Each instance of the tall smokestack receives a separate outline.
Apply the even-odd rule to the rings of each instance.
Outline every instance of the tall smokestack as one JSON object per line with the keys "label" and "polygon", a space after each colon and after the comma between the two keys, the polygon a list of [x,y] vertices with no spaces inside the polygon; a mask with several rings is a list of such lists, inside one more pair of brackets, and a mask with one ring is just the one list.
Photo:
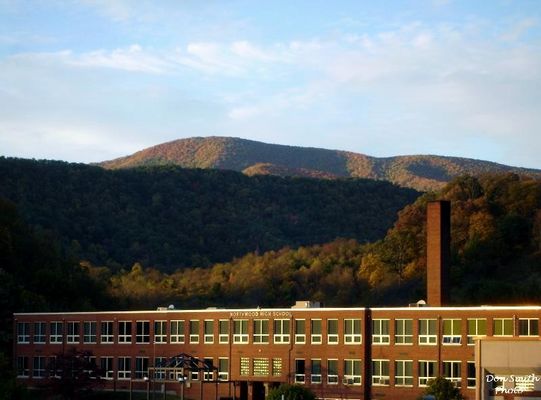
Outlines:
{"label": "tall smokestack", "polygon": [[448,299],[448,287],[450,260],[450,202],[441,200],[439,201],[429,202],[427,205],[427,302],[429,306],[440,307],[447,303]]}

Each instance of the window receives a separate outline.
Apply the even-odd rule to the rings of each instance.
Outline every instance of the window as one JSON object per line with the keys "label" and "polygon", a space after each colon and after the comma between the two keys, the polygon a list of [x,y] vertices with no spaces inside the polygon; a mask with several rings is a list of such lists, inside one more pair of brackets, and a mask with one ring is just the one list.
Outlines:
{"label": "window", "polygon": [[119,329],[118,338],[118,343],[131,343],[132,339],[132,325],[131,321],[119,321],[118,325]]}
{"label": "window", "polygon": [[344,362],[344,376],[343,383],[347,385],[361,385],[361,378],[362,374],[361,369],[361,360],[351,359],[345,359]]}
{"label": "window", "polygon": [[443,332],[442,343],[447,345],[456,344],[461,344],[461,319],[443,319],[442,323],[443,327]]}
{"label": "window", "polygon": [[18,322],[17,325],[17,343],[30,343],[30,324],[27,322]]}
{"label": "window", "polygon": [[539,320],[537,319],[527,318],[529,319],[519,319],[519,336],[539,336]]}
{"label": "window", "polygon": [[330,384],[338,384],[338,360],[334,359],[329,359],[331,360],[327,360],[327,383]]}
{"label": "window", "polygon": [[97,343],[97,322],[93,321],[86,321],[84,322],[83,323],[83,342],[86,343]]}
{"label": "window", "polygon": [[395,386],[413,386],[413,361],[409,360],[395,360]]}
{"label": "window", "polygon": [[385,386],[389,385],[390,378],[389,371],[389,360],[372,360],[372,384],[375,386]]}
{"label": "window", "polygon": [[240,375],[242,376],[246,376],[250,375],[250,359],[246,357],[241,357],[240,362]]}
{"label": "window", "polygon": [[330,344],[338,344],[339,340],[338,331],[338,320],[336,319],[328,319],[327,322],[327,343]]}
{"label": "window", "polygon": [[33,359],[33,369],[32,374],[33,378],[41,378],[45,377],[45,357],[41,356],[34,356]]}
{"label": "window", "polygon": [[248,321],[246,320],[234,320],[233,323],[233,343],[242,344],[248,343]]}
{"label": "window", "polygon": [[511,318],[495,318],[493,321],[493,326],[494,336],[513,336],[513,319]]}
{"label": "window", "polygon": [[486,336],[486,319],[475,318],[473,319],[468,319],[468,323],[467,342],[468,345],[474,345],[474,337],[479,336]]}
{"label": "window", "polygon": [[321,367],[321,360],[319,359],[312,359],[311,362],[311,383],[314,384],[319,384],[322,382]]}
{"label": "window", "polygon": [[219,358],[218,363],[218,380],[224,381],[228,381],[229,379],[229,359],[227,358]]}
{"label": "window", "polygon": [[272,363],[272,375],[275,376],[281,376],[282,374],[282,359],[280,358],[273,358]]}
{"label": "window", "polygon": [[203,373],[203,380],[206,381],[212,381],[214,380],[213,363],[213,358],[209,358],[205,357],[204,359],[205,365],[208,369],[206,369]]}
{"label": "window", "polygon": [[164,363],[166,359],[165,357],[155,357],[154,361],[154,365],[156,369],[154,371],[154,378],[157,380],[163,380],[166,378],[166,374],[164,370],[162,368]]}
{"label": "window", "polygon": [[129,357],[118,357],[118,379],[130,379],[131,377],[131,358]]}
{"label": "window", "polygon": [[199,320],[190,320],[189,323],[189,334],[190,332],[189,339],[190,343],[197,344],[199,343]]}
{"label": "window", "polygon": [[53,344],[58,343],[62,343],[63,341],[63,323],[61,322],[56,322],[56,321],[50,323],[50,343]]}
{"label": "window", "polygon": [[219,323],[219,343],[224,344],[229,343],[229,321],[227,320],[220,320]]}
{"label": "window", "polygon": [[136,324],[136,343],[140,344],[149,343],[150,343],[150,322],[148,321],[137,321]]}
{"label": "window", "polygon": [[269,320],[253,320],[253,343],[265,344],[269,343]]}
{"label": "window", "polygon": [[29,364],[28,357],[26,356],[17,356],[17,377],[28,377],[29,375],[29,367],[28,362]]}
{"label": "window", "polygon": [[437,365],[436,361],[419,361],[418,366],[419,364],[419,386],[423,387],[427,385],[428,381],[436,377],[436,369]]}
{"label": "window", "polygon": [[433,345],[437,344],[437,319],[419,319],[419,344],[424,345]]}
{"label": "window", "polygon": [[296,319],[295,322],[295,343],[298,344],[305,344],[306,342],[305,327],[305,320],[303,319]]}
{"label": "window", "polygon": [[183,320],[172,320],[170,323],[170,343],[184,343],[185,341],[185,336],[184,332],[185,328]]}
{"label": "window", "polygon": [[41,344],[46,342],[46,331],[45,333],[46,327],[46,323],[44,322],[38,322],[34,323],[34,331],[33,342],[37,344]]}
{"label": "window", "polygon": [[253,375],[256,376],[268,376],[270,371],[269,370],[269,359],[267,358],[254,358],[253,361]]}
{"label": "window", "polygon": [[408,345],[413,344],[413,319],[396,319],[395,322],[395,344],[400,345]]}
{"label": "window", "polygon": [[155,321],[154,324],[154,343],[167,343],[167,321]]}
{"label": "window", "polygon": [[443,361],[443,376],[450,381],[454,383],[456,387],[460,388],[461,384],[461,361]]}
{"label": "window", "polygon": [[107,356],[103,356],[101,357],[100,358],[100,368],[103,373],[102,377],[106,379],[113,379],[114,375],[113,366],[113,357]]}
{"label": "window", "polygon": [[112,343],[114,342],[113,321],[102,321],[101,324],[101,329],[100,342],[103,344],[108,343]]}
{"label": "window", "polygon": [[290,320],[286,319],[281,319],[277,320],[274,320],[274,334],[273,339],[274,343],[282,344],[286,344],[290,342]]}
{"label": "window", "polygon": [[468,361],[467,364],[467,387],[470,388],[475,388],[476,386],[476,371],[475,362],[472,362]]}
{"label": "window", "polygon": [[373,329],[372,340],[373,344],[389,344],[390,342],[389,326],[390,322],[388,319],[373,319],[372,324]]}
{"label": "window", "polygon": [[305,360],[303,359],[296,359],[295,362],[295,383],[299,383],[304,384],[305,382]]}
{"label": "window", "polygon": [[344,344],[359,344],[362,342],[361,323],[361,319],[344,319]]}
{"label": "window", "polygon": [[143,379],[146,377],[148,377],[148,373],[149,361],[148,357],[136,357],[135,370],[135,378],[138,379]]}
{"label": "window", "polygon": [[311,322],[311,344],[321,344],[322,342],[322,323],[321,319],[312,319]]}
{"label": "window", "polygon": [[51,356],[49,357],[48,358],[48,362],[47,366],[49,377],[61,378],[60,377],[58,373],[56,356]]}
{"label": "window", "polygon": [[205,320],[204,323],[204,343],[209,344],[213,344],[214,342],[214,321],[212,320]]}
{"label": "window", "polygon": [[80,337],[80,323],[78,322],[68,322],[67,325],[67,343],[79,343]]}

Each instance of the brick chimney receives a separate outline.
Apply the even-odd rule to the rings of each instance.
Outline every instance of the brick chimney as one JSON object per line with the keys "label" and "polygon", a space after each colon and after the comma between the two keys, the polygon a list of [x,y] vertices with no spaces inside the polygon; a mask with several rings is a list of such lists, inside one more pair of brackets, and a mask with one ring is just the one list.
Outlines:
{"label": "brick chimney", "polygon": [[448,300],[448,289],[450,258],[450,201],[439,200],[427,203],[427,300],[428,306],[439,307],[444,306]]}

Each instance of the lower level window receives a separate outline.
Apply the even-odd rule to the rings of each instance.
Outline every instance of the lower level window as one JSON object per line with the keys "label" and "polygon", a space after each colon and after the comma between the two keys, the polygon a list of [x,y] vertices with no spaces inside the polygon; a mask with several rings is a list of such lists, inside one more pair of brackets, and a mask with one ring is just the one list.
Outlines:
{"label": "lower level window", "polygon": [[338,384],[338,360],[327,360],[327,383],[330,384]]}
{"label": "lower level window", "polygon": [[454,383],[456,387],[460,388],[461,384],[461,361],[443,361],[443,376],[448,380]]}
{"label": "lower level window", "polygon": [[389,360],[372,360],[372,384],[376,386],[385,386],[389,385],[390,376],[389,375]]}
{"label": "lower level window", "polygon": [[361,385],[361,374],[362,376],[361,367],[361,360],[344,360],[344,376],[343,383],[347,385]]}
{"label": "lower level window", "polygon": [[29,375],[29,367],[28,362],[29,364],[28,357],[26,356],[18,356],[17,359],[17,376],[20,377],[28,377]]}
{"label": "lower level window", "polygon": [[37,356],[33,358],[33,372],[32,376],[35,378],[41,378],[45,377],[45,357],[41,356]]}
{"label": "lower level window", "polygon": [[119,357],[118,360],[118,379],[130,379],[131,377],[131,358],[129,357]]}
{"label": "lower level window", "polygon": [[427,385],[428,381],[436,377],[436,361],[419,361],[419,386],[423,387]]}
{"label": "lower level window", "polygon": [[413,386],[413,361],[405,360],[396,360],[395,363],[395,386]]}

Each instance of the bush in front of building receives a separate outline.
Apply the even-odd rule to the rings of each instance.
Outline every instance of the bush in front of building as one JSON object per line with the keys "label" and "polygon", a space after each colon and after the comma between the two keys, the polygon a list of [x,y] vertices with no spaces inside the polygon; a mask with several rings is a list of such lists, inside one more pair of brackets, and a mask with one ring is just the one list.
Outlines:
{"label": "bush in front of building", "polygon": [[429,381],[426,389],[425,390],[424,395],[419,399],[431,398],[427,396],[432,396],[436,400],[464,400],[459,390],[452,382],[441,376],[438,377]]}
{"label": "bush in front of building", "polygon": [[312,391],[305,387],[297,384],[293,385],[287,384],[282,384],[277,388],[270,390],[268,395],[267,400],[315,400],[316,398],[315,394]]}

